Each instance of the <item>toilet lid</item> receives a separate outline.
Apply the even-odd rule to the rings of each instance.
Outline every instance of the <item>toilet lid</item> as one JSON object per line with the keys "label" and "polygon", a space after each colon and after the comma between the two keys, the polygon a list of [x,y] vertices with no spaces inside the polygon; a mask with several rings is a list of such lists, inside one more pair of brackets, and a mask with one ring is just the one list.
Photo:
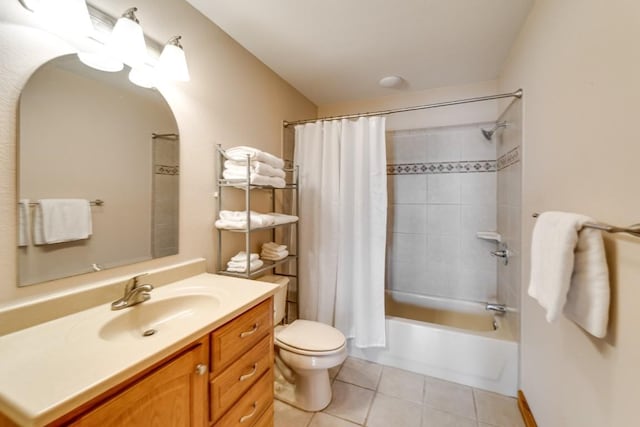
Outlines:
{"label": "toilet lid", "polygon": [[302,350],[324,352],[334,350],[342,347],[345,343],[345,336],[338,330],[325,324],[313,321],[301,320],[297,320],[282,329],[277,333],[276,340],[288,346]]}

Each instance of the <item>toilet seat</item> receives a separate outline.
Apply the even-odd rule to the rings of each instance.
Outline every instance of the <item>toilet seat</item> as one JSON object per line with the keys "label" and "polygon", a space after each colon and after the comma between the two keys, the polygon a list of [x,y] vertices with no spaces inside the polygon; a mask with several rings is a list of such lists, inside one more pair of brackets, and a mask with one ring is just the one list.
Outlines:
{"label": "toilet seat", "polygon": [[307,355],[327,356],[334,354],[343,350],[346,341],[344,335],[338,330],[330,326],[319,322],[304,320],[297,320],[285,327],[277,327],[275,331],[275,339],[276,345],[281,348],[298,354]]}

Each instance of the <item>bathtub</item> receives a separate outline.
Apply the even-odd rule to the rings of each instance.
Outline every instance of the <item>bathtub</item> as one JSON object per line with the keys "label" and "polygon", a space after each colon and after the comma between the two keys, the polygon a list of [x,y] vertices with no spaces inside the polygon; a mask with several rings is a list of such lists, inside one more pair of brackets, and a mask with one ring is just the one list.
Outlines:
{"label": "bathtub", "polygon": [[349,343],[349,355],[370,361],[510,396],[516,396],[518,371],[518,345],[500,316],[486,311],[481,303],[458,301],[386,290],[386,334],[387,344],[385,348],[359,349]]}

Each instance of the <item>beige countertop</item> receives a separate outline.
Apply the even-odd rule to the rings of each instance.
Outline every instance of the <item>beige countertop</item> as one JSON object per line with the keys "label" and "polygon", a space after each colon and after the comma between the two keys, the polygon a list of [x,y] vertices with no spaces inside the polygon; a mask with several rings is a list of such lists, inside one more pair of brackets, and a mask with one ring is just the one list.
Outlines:
{"label": "beige countertop", "polygon": [[[18,331],[0,337],[0,411],[20,425],[39,426],[55,420],[69,411],[166,357],[272,295],[277,287],[273,284],[204,273],[153,289],[150,300],[136,306],[113,312],[107,303]],[[158,330],[153,336],[141,337],[141,331],[150,327]]]}

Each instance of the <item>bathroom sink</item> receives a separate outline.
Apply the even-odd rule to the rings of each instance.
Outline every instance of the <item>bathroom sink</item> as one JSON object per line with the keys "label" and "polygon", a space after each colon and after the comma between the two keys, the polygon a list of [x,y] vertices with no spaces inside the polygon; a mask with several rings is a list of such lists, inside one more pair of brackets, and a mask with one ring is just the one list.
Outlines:
{"label": "bathroom sink", "polygon": [[150,300],[127,309],[121,314],[104,324],[99,331],[99,337],[107,341],[118,341],[130,339],[146,339],[155,335],[166,334],[197,323],[199,319],[205,319],[214,315],[213,311],[220,305],[219,299],[210,295],[193,294],[175,296],[154,301]]}

